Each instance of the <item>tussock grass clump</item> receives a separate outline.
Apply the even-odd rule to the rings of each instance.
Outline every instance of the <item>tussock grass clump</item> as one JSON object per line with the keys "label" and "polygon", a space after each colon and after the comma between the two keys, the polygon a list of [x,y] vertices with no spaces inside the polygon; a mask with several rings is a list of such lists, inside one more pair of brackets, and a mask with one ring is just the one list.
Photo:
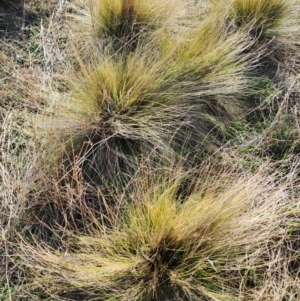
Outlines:
{"label": "tussock grass clump", "polygon": [[[110,214],[111,224],[109,228],[100,225],[93,230],[90,236],[77,235],[70,241],[66,241],[65,251],[60,252],[36,242],[37,246],[25,243],[22,249],[24,262],[33,272],[33,283],[47,295],[56,296],[57,300],[76,300],[73,293],[84,294],[86,300],[221,300],[269,300],[276,296],[276,300],[284,300],[285,295],[279,296],[277,288],[292,285],[287,269],[288,259],[284,249],[284,241],[289,232],[286,221],[288,215],[286,211],[287,201],[292,206],[285,184],[279,182],[261,170],[251,176],[227,172],[221,174],[215,178],[210,176],[199,179],[198,187],[186,198],[182,198],[178,193],[181,175],[177,173],[175,180],[144,182],[142,178],[137,183],[125,210],[116,215]],[[270,287],[275,280],[277,287]]]}
{"label": "tussock grass clump", "polygon": [[[169,95],[162,90],[166,84],[161,75],[164,69],[163,62],[151,62],[151,56],[141,58],[135,54],[128,57],[105,61],[95,69],[86,70],[83,75],[83,85],[77,87],[76,96],[72,100],[71,114],[65,114],[67,124],[63,125],[65,132],[59,132],[65,140],[66,150],[66,164],[76,165],[81,169],[86,180],[94,182],[99,182],[119,177],[121,181],[123,176],[131,174],[135,171],[141,159],[146,159],[149,155],[157,162],[161,161],[161,157],[167,158],[175,152],[171,147],[176,131],[180,132],[180,127],[190,127],[190,122],[187,115],[188,108],[167,104]],[[177,145],[180,151],[181,146]]]}
{"label": "tussock grass clump", "polygon": [[[255,0],[251,1],[247,0],[234,0],[231,5],[231,16],[234,20],[236,25],[240,27],[250,24],[252,25],[251,33],[260,39],[267,39],[267,34],[270,29],[274,29],[280,27],[284,18],[286,17],[288,10],[289,1],[277,0],[266,1],[264,0]],[[269,40],[273,37],[269,36]]]}
{"label": "tussock grass clump", "polygon": [[234,32],[230,26],[225,25],[225,21],[221,15],[219,19],[215,20],[214,15],[209,15],[206,20],[200,22],[196,28],[189,29],[174,41],[165,44],[163,49],[168,53],[172,53],[171,64],[173,73],[176,78],[178,85],[184,89],[185,99],[189,99],[191,103],[199,106],[203,112],[208,112],[212,116],[219,116],[223,120],[227,118],[232,119],[236,116],[241,114],[241,107],[244,107],[243,97],[252,93],[251,88],[253,79],[247,75],[253,70],[257,62],[256,56],[251,53],[246,53],[254,43],[249,38],[248,34]]}
{"label": "tussock grass clump", "polygon": [[261,74],[270,78],[277,77],[277,80],[281,80],[285,77],[282,74],[290,72],[291,65],[293,65],[293,72],[299,70],[299,31],[300,27],[299,18],[299,5],[298,1],[288,0],[290,1],[276,0],[269,1],[261,0],[235,0],[231,2],[229,12],[229,18],[235,25],[238,29],[249,32],[256,41],[253,50],[259,53],[261,49],[265,49],[265,55],[261,56],[260,60],[263,66],[258,70]]}
{"label": "tussock grass clump", "polygon": [[[226,125],[242,112],[241,92],[246,96],[251,91],[252,79],[245,75],[255,65],[255,58],[250,54],[243,55],[250,42],[244,34],[231,32],[230,27],[222,27],[220,23],[214,26],[211,20],[201,23],[198,28],[174,40],[161,42],[161,51],[157,52],[156,44],[148,44],[147,48],[141,46],[133,53],[101,60],[95,67],[83,67],[79,79],[75,84],[75,91],[71,99],[71,110],[64,114],[65,106],[60,109],[61,115],[65,117],[56,123],[64,130],[57,133],[62,134],[65,147],[67,165],[80,167],[86,179],[97,182],[102,177],[106,179],[132,174],[142,159],[148,158],[150,154],[154,164],[176,157],[188,157],[190,161],[198,160],[200,155],[212,145],[216,145],[222,134],[226,135]],[[217,138],[213,138],[212,131]]]}
{"label": "tussock grass clump", "polygon": [[[174,1],[167,0],[150,2],[145,0],[98,0],[95,5],[94,12],[94,20],[96,33],[102,38],[106,39],[108,43],[112,43],[113,50],[116,51],[134,50],[141,39],[145,38],[150,33],[166,24],[167,19],[170,19],[174,12],[175,5]],[[177,6],[181,4],[176,3]]]}

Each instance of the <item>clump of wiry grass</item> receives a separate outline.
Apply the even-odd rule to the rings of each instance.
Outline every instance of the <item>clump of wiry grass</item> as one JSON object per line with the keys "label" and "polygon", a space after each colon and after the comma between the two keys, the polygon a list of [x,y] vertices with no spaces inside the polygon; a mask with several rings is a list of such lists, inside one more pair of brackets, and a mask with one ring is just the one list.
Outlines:
{"label": "clump of wiry grass", "polygon": [[256,66],[257,60],[256,55],[246,53],[253,43],[247,34],[234,32],[231,27],[226,25],[224,19],[220,13],[215,20],[215,15],[209,15],[205,20],[200,22],[195,28],[189,28],[178,37],[176,41],[167,41],[162,48],[168,53],[172,53],[171,63],[173,74],[179,85],[183,86],[185,90],[185,97],[190,99],[196,105],[201,105],[203,111],[210,112],[212,116],[222,116],[223,121],[226,115],[231,119],[235,116],[241,113],[240,108],[244,106],[243,97],[252,93],[251,88],[253,79],[246,75]]}
{"label": "clump of wiry grass", "polygon": [[[24,263],[30,271],[28,275],[29,285],[45,295],[54,297],[58,300],[77,300],[75,296],[84,296],[86,300],[214,300],[222,301],[245,300],[285,300],[289,297],[296,298],[299,287],[299,282],[289,269],[289,263],[292,259],[287,250],[285,242],[291,230],[288,221],[289,214],[297,215],[297,200],[290,195],[287,184],[268,174],[264,168],[251,175],[225,171],[220,174],[209,175],[209,168],[203,168],[206,175],[201,178],[197,187],[189,196],[184,197],[178,193],[182,176],[181,171],[166,181],[162,178],[144,182],[141,177],[132,192],[125,210],[116,215],[110,214],[111,226],[108,228],[100,224],[92,230],[89,236],[78,235],[66,240],[61,252],[37,241],[33,244],[23,243],[20,253]],[[300,224],[293,220],[293,228]]]}
{"label": "clump of wiry grass", "polygon": [[[63,106],[58,111],[60,120],[54,121],[54,129],[62,138],[65,148],[67,165],[78,168],[88,180],[99,182],[99,178],[109,179],[132,174],[141,160],[151,154],[154,164],[175,156],[187,156],[192,160],[210,147],[212,139],[216,143],[229,122],[242,112],[243,97],[251,91],[252,80],[245,74],[255,65],[256,57],[248,54],[242,55],[251,43],[244,34],[232,32],[229,28],[220,24],[214,25],[210,19],[191,32],[171,41],[162,40],[160,52],[155,49],[157,43],[141,46],[136,52],[112,58],[103,59],[94,66],[83,67],[79,79],[75,84],[75,91],[70,100],[70,110]],[[219,137],[215,139],[209,134],[213,131]]]}
{"label": "clump of wiry grass", "polygon": [[173,1],[167,0],[150,2],[145,0],[104,0],[95,2],[93,9],[94,12],[93,17],[94,25],[96,33],[102,39],[106,40],[106,43],[111,44],[115,52],[129,50],[134,50],[139,42],[148,36],[154,31],[162,27],[166,24],[167,20],[174,16],[175,7],[182,6],[182,3],[176,3]]}
{"label": "clump of wiry grass", "polygon": [[[277,0],[267,1],[256,0],[252,1],[244,0],[234,0],[231,4],[231,15],[235,22],[236,26],[244,26],[252,23],[252,33],[256,35],[260,38],[265,38],[268,31],[272,29],[277,28],[281,25],[283,20],[286,16],[288,8],[288,1]],[[273,37],[269,37],[269,39]]]}
{"label": "clump of wiry grass", "polygon": [[[124,176],[134,173],[141,160],[150,157],[159,162],[161,157],[167,158],[173,155],[174,151],[171,147],[171,142],[176,132],[181,130],[180,127],[190,127],[186,109],[182,106],[169,105],[165,104],[164,94],[161,88],[162,84],[160,73],[163,69],[162,62],[154,63],[148,58],[141,59],[137,54],[130,57],[105,61],[91,72],[85,71],[82,86],[77,89],[77,95],[71,101],[71,112],[64,115],[66,124],[62,124],[63,130],[57,133],[64,139],[66,164],[72,168],[77,167],[86,180],[99,183],[113,179],[118,179],[122,182]],[[180,149],[180,144],[176,146]]]}
{"label": "clump of wiry grass", "polygon": [[263,0],[256,0],[252,1],[244,0],[235,0],[230,3],[229,15],[229,19],[234,23],[237,28],[248,31],[257,41],[253,51],[258,51],[262,46],[267,48],[266,56],[262,56],[261,61],[265,66],[259,69],[260,72],[273,78],[278,70],[277,75],[282,78],[283,69],[282,66],[290,65],[289,68],[293,65],[294,71],[299,69],[299,31],[300,27],[299,18],[299,2],[291,0],[288,1],[278,0],[267,1]]}

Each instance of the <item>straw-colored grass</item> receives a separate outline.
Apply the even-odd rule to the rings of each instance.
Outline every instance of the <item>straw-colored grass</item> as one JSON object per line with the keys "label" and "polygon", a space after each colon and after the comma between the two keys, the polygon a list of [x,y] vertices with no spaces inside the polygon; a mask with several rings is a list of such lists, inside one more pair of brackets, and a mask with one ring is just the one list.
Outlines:
{"label": "straw-colored grass", "polygon": [[124,212],[110,215],[111,224],[109,228],[99,224],[89,236],[80,235],[65,241],[62,253],[36,241],[32,246],[25,242],[22,248],[22,259],[28,269],[32,269],[32,285],[60,301],[76,292],[82,294],[89,300],[179,300],[214,300],[218,301],[249,300],[285,300],[284,294],[279,296],[276,288],[265,289],[273,280],[281,287],[291,285],[287,269],[289,260],[284,243],[290,230],[286,224],[287,210],[287,203],[292,204],[286,185],[269,175],[262,169],[251,175],[227,172],[212,176],[203,176],[194,192],[185,199],[178,194],[182,177],[178,172],[173,180],[144,182],[142,177],[137,183]]}
{"label": "straw-colored grass", "polygon": [[62,127],[57,133],[62,136],[66,150],[68,164],[79,167],[88,179],[99,183],[99,178],[109,179],[130,174],[136,169],[141,159],[153,154],[153,161],[160,162],[165,159],[176,156],[188,157],[193,160],[213,145],[210,141],[218,141],[211,133],[217,136],[224,130],[227,124],[243,111],[243,98],[251,92],[252,79],[245,75],[255,65],[256,57],[251,54],[242,55],[251,43],[244,34],[231,32],[230,28],[212,24],[212,19],[208,21],[199,23],[199,28],[176,39],[161,41],[161,51],[156,51],[157,41],[148,44],[147,48],[140,46],[135,53],[102,60],[94,66],[83,67],[77,81],[75,81],[75,90],[70,101],[70,111],[63,106],[59,109],[58,120],[54,122],[54,131]]}
{"label": "straw-colored grass", "polygon": [[[260,58],[263,67],[258,69],[261,74],[273,79],[276,74],[277,80],[285,80],[283,74],[287,75],[291,72],[299,72],[299,34],[300,30],[299,15],[299,2],[292,0],[285,1],[281,0],[235,0],[230,3],[229,14],[229,18],[235,25],[238,29],[248,32],[256,41],[253,51],[256,51],[262,47],[266,47],[266,54]],[[293,70],[290,69],[293,65]]]}
{"label": "straw-colored grass", "polygon": [[234,20],[237,26],[244,26],[248,24],[252,24],[252,31],[257,37],[262,38],[266,38],[266,34],[268,30],[280,27],[282,25],[282,21],[286,16],[288,10],[288,6],[291,1],[275,0],[268,1],[264,0],[234,0],[231,5],[231,16]]}
{"label": "straw-colored grass", "polygon": [[[299,204],[299,95],[299,0],[248,1],[244,0],[158,1],[75,0],[71,1],[13,0],[0,7],[0,234],[0,301],[71,301],[76,300],[153,301],[176,300],[227,301],[296,301],[300,299]],[[245,124],[245,112],[250,101],[254,110],[246,115],[250,124]],[[208,160],[197,166],[209,154]],[[218,149],[226,141],[226,147]]]}
{"label": "straw-colored grass", "polygon": [[175,7],[182,5],[179,0],[178,2],[167,0],[159,1],[155,0],[150,2],[145,0],[97,0],[93,7],[94,15],[94,25],[96,33],[100,38],[105,39],[108,44],[112,44],[114,51],[131,51],[135,49],[140,41],[150,35],[154,31],[164,26],[169,18],[169,21],[174,15]]}

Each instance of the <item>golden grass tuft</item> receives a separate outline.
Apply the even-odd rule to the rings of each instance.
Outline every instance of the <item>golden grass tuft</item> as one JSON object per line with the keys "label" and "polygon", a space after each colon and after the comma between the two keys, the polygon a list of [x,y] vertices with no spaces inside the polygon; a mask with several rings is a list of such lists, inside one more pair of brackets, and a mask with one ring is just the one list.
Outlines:
{"label": "golden grass tuft", "polygon": [[266,38],[266,34],[268,30],[280,27],[282,24],[283,19],[287,17],[288,7],[291,1],[275,0],[268,1],[264,0],[234,0],[231,4],[231,9],[230,13],[232,18],[237,26],[241,27],[251,23],[252,27],[252,31],[257,37],[262,38]]}
{"label": "golden grass tuft", "polygon": [[107,40],[108,43],[112,43],[113,50],[116,51],[134,50],[139,42],[153,31],[162,27],[166,24],[167,20],[174,16],[174,11],[176,6],[180,6],[180,2],[178,3],[168,0],[150,2],[145,0],[97,0],[94,9],[94,18],[95,30],[98,36]]}
{"label": "golden grass tuft", "polygon": [[[206,167],[207,175],[200,178],[197,188],[186,199],[178,193],[183,176],[180,171],[164,182],[162,178],[150,182],[139,179],[124,211],[110,216],[111,224],[109,228],[99,224],[90,235],[76,235],[70,240],[65,241],[64,251],[60,252],[36,242],[37,245],[24,243],[21,255],[28,268],[33,270],[33,283],[45,293],[54,296],[59,300],[63,296],[67,298],[70,293],[84,294],[87,299],[108,300],[224,300],[268,300],[278,297],[278,290],[265,290],[271,281],[277,281],[278,286],[286,287],[292,283],[284,283],[289,279],[288,265],[289,259],[284,243],[291,229],[286,222],[290,213],[286,210],[288,202],[293,207],[286,184],[267,174],[264,168],[251,175],[225,171],[219,174],[210,175]],[[277,269],[278,275],[273,274]]]}
{"label": "golden grass tuft", "polygon": [[88,181],[101,182],[101,178],[108,179],[130,175],[137,167],[141,159],[148,158],[150,153],[153,163],[176,158],[186,157],[196,162],[209,147],[214,147],[219,141],[212,136],[222,137],[222,130],[226,134],[226,126],[243,111],[243,98],[251,93],[252,79],[246,75],[255,66],[257,56],[244,53],[251,43],[244,34],[236,33],[221,24],[213,25],[213,19],[204,22],[200,22],[198,29],[184,33],[180,38],[160,41],[161,51],[156,50],[157,41],[148,44],[146,49],[142,44],[134,53],[120,55],[115,58],[108,58],[101,60],[94,66],[83,67],[80,74],[74,82],[74,92],[70,100],[70,110],[65,106],[60,106],[58,116],[53,123],[53,131],[57,132],[59,140],[65,145],[66,165],[79,167]]}
{"label": "golden grass tuft", "polygon": [[[255,41],[253,51],[260,51],[258,50],[265,47],[265,54],[260,58],[261,66],[258,70],[259,76],[265,76],[278,81],[285,81],[283,74],[287,76],[291,72],[299,72],[299,34],[300,30],[298,1],[290,0],[286,1],[280,0],[273,0],[269,1],[263,0],[235,0],[230,3],[228,18],[239,30],[249,32]],[[290,69],[293,65],[293,70]]]}

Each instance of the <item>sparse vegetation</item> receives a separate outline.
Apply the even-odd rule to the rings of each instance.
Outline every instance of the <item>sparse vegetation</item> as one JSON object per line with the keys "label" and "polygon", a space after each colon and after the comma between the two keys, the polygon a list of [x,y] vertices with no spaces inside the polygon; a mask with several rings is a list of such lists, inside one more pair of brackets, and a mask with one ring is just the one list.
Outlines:
{"label": "sparse vegetation", "polygon": [[300,1],[265,0],[137,1],[133,0],[53,1],[0,1],[0,151],[0,301],[46,300],[51,301],[91,300],[142,301],[194,300],[211,301],[297,301],[300,297],[300,223],[299,98],[300,94],[299,75],[299,21]]}

